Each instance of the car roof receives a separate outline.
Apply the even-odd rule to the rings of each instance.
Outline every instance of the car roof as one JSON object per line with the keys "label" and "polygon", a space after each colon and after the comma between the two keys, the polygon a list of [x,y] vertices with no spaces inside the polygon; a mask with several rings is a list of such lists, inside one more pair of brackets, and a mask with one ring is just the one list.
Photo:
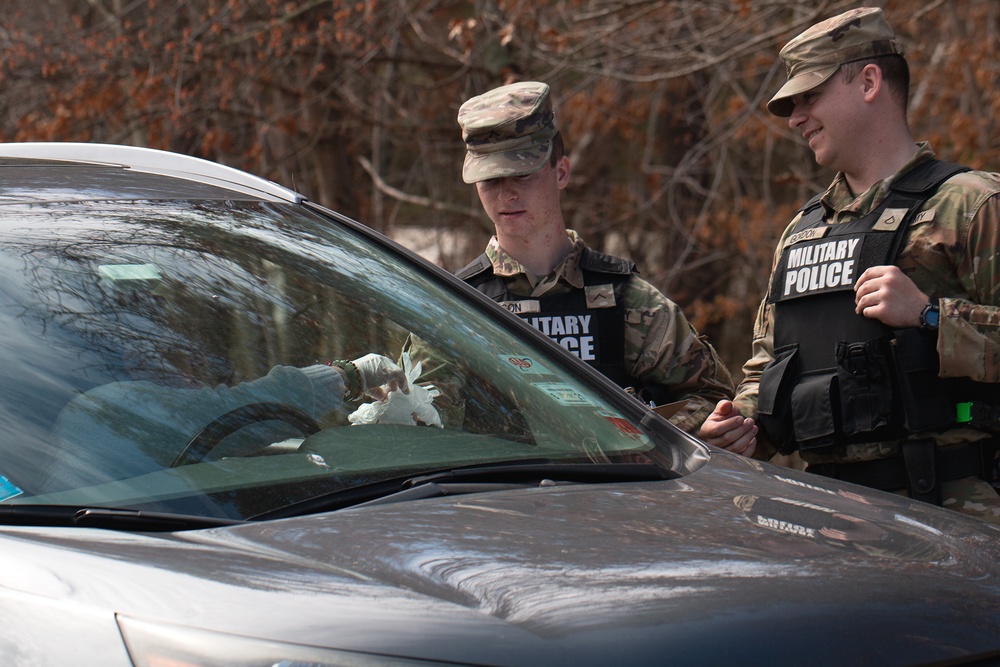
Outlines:
{"label": "car roof", "polygon": [[[54,201],[104,199],[248,199],[300,203],[305,198],[296,192],[267,180],[230,167],[198,158],[149,148],[107,144],[59,142],[27,142],[23,143],[0,143],[0,203],[23,201]],[[30,174],[24,169],[42,167],[50,172],[44,176],[33,170]],[[129,178],[118,177],[127,173]]]}

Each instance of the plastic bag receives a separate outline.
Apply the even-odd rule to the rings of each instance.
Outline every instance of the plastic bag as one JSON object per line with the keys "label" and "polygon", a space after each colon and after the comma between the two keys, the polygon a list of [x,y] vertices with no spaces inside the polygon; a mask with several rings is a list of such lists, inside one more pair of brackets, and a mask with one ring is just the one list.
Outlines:
{"label": "plastic bag", "polygon": [[400,391],[388,392],[387,400],[364,403],[347,417],[352,425],[375,424],[396,424],[413,425],[422,424],[443,428],[440,416],[433,404],[433,398],[440,395],[440,390],[432,385],[417,385],[416,381],[423,367],[419,361],[414,367],[408,353],[402,353],[402,366],[409,382],[410,394],[405,394]]}

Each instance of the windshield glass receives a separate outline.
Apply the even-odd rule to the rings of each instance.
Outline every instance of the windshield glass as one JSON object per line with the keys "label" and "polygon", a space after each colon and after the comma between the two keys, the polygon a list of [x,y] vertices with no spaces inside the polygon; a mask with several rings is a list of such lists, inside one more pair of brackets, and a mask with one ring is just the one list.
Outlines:
{"label": "windshield glass", "polygon": [[[570,462],[670,462],[638,423],[561,369],[546,347],[500,324],[406,260],[339,222],[298,205],[224,201],[131,202],[101,201],[0,206],[0,350],[0,414],[3,420],[0,496],[1,502],[138,508],[242,519],[315,496],[391,478],[473,464],[527,460]],[[344,394],[348,362],[372,353],[388,356],[404,367],[415,386],[405,400],[396,393],[386,403]]]}

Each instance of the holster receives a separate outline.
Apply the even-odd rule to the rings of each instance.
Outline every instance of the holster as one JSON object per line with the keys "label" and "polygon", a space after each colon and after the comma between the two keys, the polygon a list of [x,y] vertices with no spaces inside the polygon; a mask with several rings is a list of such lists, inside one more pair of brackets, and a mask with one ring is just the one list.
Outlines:
{"label": "holster", "polygon": [[937,446],[931,438],[905,442],[901,446],[908,485],[909,497],[940,506],[942,504],[941,489],[938,479],[937,460]]}

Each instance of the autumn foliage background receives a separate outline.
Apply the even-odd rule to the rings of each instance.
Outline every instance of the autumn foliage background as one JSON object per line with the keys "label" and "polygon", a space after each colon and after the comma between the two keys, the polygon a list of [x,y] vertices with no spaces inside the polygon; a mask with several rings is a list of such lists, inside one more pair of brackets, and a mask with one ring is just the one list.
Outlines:
{"label": "autumn foliage background", "polygon": [[563,197],[567,219],[593,246],[635,259],[644,276],[681,304],[696,326],[712,340],[736,376],[748,355],[752,319],[765,288],[775,240],[799,204],[830,181],[796,133],[762,107],[786,77],[776,55],[785,41],[817,21],[861,4],[883,6],[907,53],[912,73],[910,120],[916,137],[931,141],[940,156],[981,168],[1000,169],[998,58],[1000,4],[990,0],[888,0],[881,2],[759,0],[333,0],[10,0],[0,19],[0,141],[95,141],[155,147],[207,158],[263,175],[380,230],[454,271],[482,250],[492,231],[472,188],[460,180],[464,149],[454,116],[464,99],[516,80],[544,80],[551,85],[573,165],[572,184]]}

